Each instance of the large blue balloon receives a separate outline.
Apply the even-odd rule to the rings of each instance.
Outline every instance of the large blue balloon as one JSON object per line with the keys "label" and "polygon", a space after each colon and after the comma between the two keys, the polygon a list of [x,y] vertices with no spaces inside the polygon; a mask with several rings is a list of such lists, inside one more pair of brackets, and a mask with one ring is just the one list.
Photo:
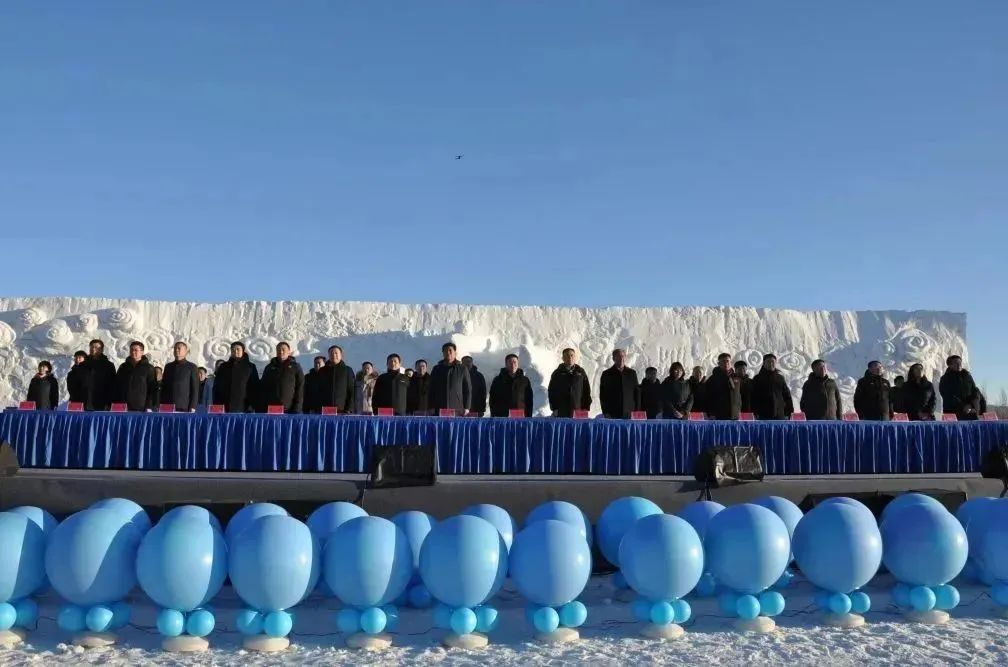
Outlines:
{"label": "large blue balloon", "polygon": [[107,498],[99,501],[91,505],[89,509],[104,509],[109,510],[116,514],[125,522],[129,522],[142,534],[146,533],[151,527],[151,522],[148,516],[141,506],[133,501],[122,498]]}
{"label": "large blue balloon", "polygon": [[663,513],[661,508],[651,501],[644,498],[631,496],[618,499],[610,503],[603,511],[597,523],[597,535],[600,548],[605,558],[613,565],[618,565],[619,559],[619,547],[624,535],[636,521],[646,516]]}
{"label": "large blue balloon", "polygon": [[421,547],[428,534],[437,523],[436,519],[431,515],[423,512],[410,510],[402,512],[394,516],[391,520],[405,534],[410,546],[413,557],[413,569],[418,571]]}
{"label": "large blue balloon", "polygon": [[707,569],[719,583],[735,591],[747,594],[757,594],[775,583],[784,572],[790,559],[790,543],[786,525],[775,513],[761,506],[750,504],[741,504],[727,508],[713,517],[709,523],[704,542]]}
{"label": "large blue balloon", "polygon": [[852,498],[839,496],[828,498],[819,503],[816,507],[820,506],[834,504],[842,504],[854,508],[861,513],[869,517],[872,521],[876,521],[874,514],[866,505]]}
{"label": "large blue balloon", "polygon": [[707,526],[711,518],[718,513],[726,508],[725,506],[717,502],[704,500],[706,501],[700,501],[692,502],[681,508],[677,515],[689,523],[697,533],[702,541],[706,533]]}
{"label": "large blue balloon", "polygon": [[228,523],[224,534],[225,540],[230,549],[233,541],[239,534],[259,519],[268,516],[288,516],[287,510],[279,506],[271,503],[254,503],[244,507],[233,516]]}
{"label": "large blue balloon", "polygon": [[33,506],[20,506],[3,511],[24,515],[40,527],[47,539],[49,536],[59,523],[52,514],[41,508]]}
{"label": "large blue balloon", "polygon": [[181,513],[173,517],[164,517],[144,536],[137,553],[136,573],[139,584],[146,594],[161,607],[185,612],[189,612],[203,606],[219,592],[227,575],[227,549],[222,534],[204,517],[193,514]]}
{"label": "large blue balloon", "polygon": [[558,607],[574,600],[581,594],[591,575],[591,551],[583,535],[568,523],[550,519],[532,522],[516,536],[509,555],[509,561],[511,577],[520,593],[532,603],[549,607]]}
{"label": "large blue balloon", "polygon": [[704,555],[702,542],[696,530],[685,520],[677,516],[665,514],[646,516],[639,520],[628,530],[620,545],[620,570],[631,588],[651,601],[669,601],[681,598],[695,588],[704,571]]}
{"label": "large blue balloon", "polygon": [[[955,515],[966,532],[969,552],[968,561],[971,565],[968,569],[973,578],[978,580],[984,578],[985,571],[982,565],[983,559],[983,544],[985,535],[989,526],[989,516],[1000,503],[1008,505],[1008,501],[987,497],[978,497],[966,501],[957,510]],[[994,582],[987,574],[988,582]]]}
{"label": "large blue balloon", "polygon": [[[975,560],[981,577],[986,582],[991,584],[1008,582],[1008,503],[1000,500],[995,503],[986,507],[982,518],[985,524],[985,529],[980,540],[979,552]],[[970,551],[974,547],[970,542]]]}
{"label": "large blue balloon", "polygon": [[164,514],[158,523],[163,523],[169,521],[180,519],[195,519],[210,525],[223,534],[223,528],[218,518],[208,510],[203,507],[195,505],[182,505],[174,508]]}
{"label": "large blue balloon", "polygon": [[391,521],[378,517],[365,516],[349,520],[336,529],[325,543],[323,554],[323,576],[328,587],[344,604],[362,609],[381,606],[392,602],[404,592],[414,571],[412,552],[406,535]]}
{"label": "large blue balloon", "polygon": [[960,523],[943,506],[926,503],[910,503],[889,513],[880,526],[883,542],[883,562],[898,581],[917,586],[934,587],[948,582],[962,570],[968,556],[968,546],[966,534]]}
{"label": "large blue balloon", "polygon": [[550,520],[558,520],[569,524],[581,534],[589,545],[593,543],[593,530],[590,522],[582,510],[572,503],[564,501],[548,501],[537,506],[526,516],[525,523],[526,527],[537,521]]}
{"label": "large blue balloon", "polygon": [[28,517],[20,513],[0,512],[0,602],[16,601],[32,594],[45,584],[45,576],[44,562],[46,546],[46,537],[41,527]]}
{"label": "large blue balloon", "polygon": [[453,608],[474,607],[485,602],[498,592],[506,577],[508,565],[508,551],[503,539],[495,527],[484,519],[468,515],[460,515],[443,521],[434,526],[423,543],[420,560],[420,573],[423,581],[435,599]]}
{"label": "large blue balloon", "polygon": [[849,593],[867,584],[878,571],[882,557],[882,537],[873,516],[847,504],[831,503],[819,505],[802,518],[794,531],[792,548],[796,562],[807,579],[820,588],[832,593]]}
{"label": "large blue balloon", "polygon": [[305,524],[289,516],[271,515],[258,518],[236,536],[229,551],[229,575],[234,588],[241,599],[252,608],[261,612],[281,611],[296,605],[313,590],[318,580],[321,561],[318,542]]}
{"label": "large blue balloon", "polygon": [[777,496],[765,496],[752,501],[753,503],[771,510],[784,522],[788,529],[789,536],[793,536],[795,528],[803,517],[803,513],[797,505],[791,501],[785,498]]}
{"label": "large blue balloon", "polygon": [[58,525],[49,538],[45,556],[45,569],[51,585],[64,599],[76,605],[85,607],[116,602],[123,599],[136,584],[135,565],[137,550],[142,536],[133,523],[123,520],[122,515],[108,509],[88,509],[72,515]]}
{"label": "large blue balloon", "polygon": [[369,515],[361,506],[343,501],[329,503],[318,507],[308,518],[306,523],[320,544],[324,544],[327,539],[342,525],[349,520]]}
{"label": "large blue balloon", "polygon": [[501,507],[490,504],[478,504],[466,508],[459,514],[478,517],[487,521],[493,525],[499,532],[508,550],[510,550],[517,527],[516,523],[509,513]]}
{"label": "large blue balloon", "polygon": [[909,505],[922,504],[930,505],[934,507],[947,510],[939,501],[928,495],[914,492],[908,492],[898,496],[888,503],[883,509],[879,521],[880,524],[889,517],[893,513]]}

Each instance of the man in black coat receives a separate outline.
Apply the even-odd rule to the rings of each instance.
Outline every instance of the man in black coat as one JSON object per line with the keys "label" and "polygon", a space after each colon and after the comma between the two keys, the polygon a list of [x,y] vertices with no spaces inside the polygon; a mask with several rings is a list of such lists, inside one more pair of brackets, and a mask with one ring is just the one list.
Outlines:
{"label": "man in black coat", "polygon": [[603,371],[600,380],[599,395],[602,413],[606,417],[616,419],[624,419],[629,418],[631,413],[640,409],[640,388],[636,372],[625,365],[626,355],[625,350],[617,349],[612,352],[613,366]]}
{"label": "man in black coat", "polygon": [[449,342],[442,346],[443,359],[435,366],[430,375],[428,394],[429,407],[436,416],[442,408],[453,410],[462,417],[467,413],[471,405],[472,397],[472,386],[468,371],[457,357],[457,349],[454,343]]}
{"label": "man in black coat", "polygon": [[104,354],[104,343],[97,338],[89,342],[89,356],[83,367],[83,385],[86,396],[84,403],[84,409],[88,411],[105,411],[109,409],[116,394],[116,367]]}
{"label": "man in black coat", "polygon": [[379,376],[375,383],[372,398],[372,409],[376,415],[379,408],[391,408],[394,415],[399,416],[407,414],[408,395],[411,381],[401,370],[401,357],[397,354],[390,354],[387,358],[387,372]]}
{"label": "man in black coat", "polygon": [[827,366],[825,361],[820,358],[812,362],[810,375],[803,386],[800,407],[808,420],[841,420],[843,415],[841,396],[836,382],[827,375]]}
{"label": "man in black coat", "polygon": [[355,372],[343,361],[343,352],[341,347],[334,345],[328,349],[329,360],[317,371],[316,388],[319,412],[322,407],[335,407],[339,413],[344,414],[352,413],[354,409],[354,402]]}
{"label": "man in black coat", "polygon": [[428,403],[430,374],[428,372],[428,363],[425,359],[420,359],[415,362],[415,372],[410,381],[407,398],[407,412],[411,415],[426,415],[429,411]]}
{"label": "man in black coat", "polygon": [[73,364],[67,375],[66,381],[68,396],[68,401],[72,403],[85,403],[87,399],[86,374],[85,365],[87,358],[87,354],[82,349],[74,353]]}
{"label": "man in black coat", "polygon": [[962,360],[960,356],[954,355],[947,358],[947,369],[940,379],[939,388],[943,403],[943,412],[956,414],[959,420],[977,420],[981,412],[981,395],[970,372],[962,367]]}
{"label": "man in black coat", "polygon": [[649,367],[645,369],[645,377],[641,382],[640,389],[641,407],[646,414],[648,419],[656,419],[662,411],[662,393],[661,382],[658,377],[657,369],[653,367]]}
{"label": "man in black coat", "polygon": [[572,418],[576,410],[589,410],[592,402],[590,383],[586,373],[583,368],[576,364],[577,352],[572,348],[565,348],[562,353],[563,363],[552,373],[548,386],[548,398],[551,411],[554,416],[565,418]]}
{"label": "man in black coat", "polygon": [[276,347],[277,356],[272,359],[263,371],[260,383],[260,408],[262,412],[267,412],[270,405],[279,405],[283,407],[285,413],[292,414],[301,413],[303,409],[304,393],[304,374],[301,367],[291,353],[290,345],[286,342],[279,342]]}
{"label": "man in black coat", "polygon": [[883,368],[879,361],[871,361],[864,376],[858,381],[854,396],[854,408],[860,420],[869,421],[889,421],[891,416],[890,383],[882,376]]}
{"label": "man in black coat", "polygon": [[792,397],[786,380],[776,367],[777,357],[773,354],[764,354],[762,367],[752,382],[752,406],[755,418],[761,420],[788,420],[794,411]]}
{"label": "man in black coat", "polygon": [[505,359],[505,366],[493,380],[490,387],[489,400],[491,416],[496,417],[509,417],[509,410],[522,410],[526,417],[531,417],[533,410],[533,391],[530,381],[519,367],[519,360],[516,354],[508,354]]}
{"label": "man in black coat", "polygon": [[472,390],[471,404],[469,409],[471,414],[475,414],[481,416],[485,414],[487,405],[487,387],[485,378],[474,364],[471,356],[464,356],[461,360],[469,373]]}
{"label": "man in black coat", "polygon": [[254,412],[259,403],[257,394],[259,381],[258,370],[248,357],[243,342],[237,341],[231,344],[231,356],[216,370],[214,383],[212,389],[212,404],[223,405],[226,412],[235,413]]}
{"label": "man in black coat", "polygon": [[730,353],[721,353],[717,360],[718,365],[713,369],[708,379],[704,383],[703,396],[704,400],[703,405],[709,418],[717,420],[738,420],[741,409],[741,397],[738,384],[734,380]]}
{"label": "man in black coat", "polygon": [[188,346],[185,342],[179,341],[173,345],[174,360],[165,365],[162,376],[159,401],[163,404],[172,404],[177,412],[195,412],[199,403],[200,385],[197,366],[186,359],[188,351]]}
{"label": "man in black coat", "polygon": [[901,375],[897,375],[894,379],[890,391],[891,413],[905,413],[907,410],[904,404],[903,389],[906,379]]}
{"label": "man in black coat", "polygon": [[692,369],[692,373],[688,381],[690,386],[692,399],[692,411],[706,413],[704,395],[707,379],[701,366],[696,366]]}
{"label": "man in black coat", "polygon": [[154,368],[144,354],[144,344],[139,341],[131,341],[129,348],[129,358],[121,364],[116,374],[115,391],[117,402],[125,403],[129,411],[150,411],[154,408],[157,397],[157,386]]}
{"label": "man in black coat", "polygon": [[753,381],[748,372],[748,365],[746,361],[742,360],[737,360],[734,365],[734,376],[739,387],[741,402],[741,412],[753,412],[752,401],[752,385]]}
{"label": "man in black coat", "polygon": [[[318,414],[321,410],[321,397],[319,383],[319,373],[326,363],[326,358],[323,356],[316,356],[313,360],[313,366],[305,376],[304,385],[304,393],[303,412],[307,414]],[[341,408],[339,412],[344,412]]]}

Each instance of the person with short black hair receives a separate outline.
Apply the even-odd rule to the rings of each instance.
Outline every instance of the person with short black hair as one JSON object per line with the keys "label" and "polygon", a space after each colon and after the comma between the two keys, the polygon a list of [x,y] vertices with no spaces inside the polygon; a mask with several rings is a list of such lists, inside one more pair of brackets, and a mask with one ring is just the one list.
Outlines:
{"label": "person with short black hair", "polygon": [[734,376],[739,388],[741,403],[740,408],[741,412],[753,412],[752,401],[752,386],[753,380],[748,373],[748,363],[744,360],[737,360],[734,364]]}
{"label": "person with short black hair", "polygon": [[430,375],[428,371],[428,362],[424,359],[418,359],[415,363],[415,374],[411,377],[408,391],[407,406],[407,410],[410,415],[425,415],[429,414],[429,407],[428,403],[429,395],[429,387]]}
{"label": "person with short black hair", "polygon": [[354,403],[354,411],[358,414],[362,414],[369,415],[373,413],[373,395],[376,383],[379,376],[375,370],[373,363],[369,361],[362,362],[361,370],[357,372],[355,376]]}
{"label": "person with short black hair", "polygon": [[658,373],[656,367],[647,367],[645,370],[645,376],[640,385],[640,394],[641,408],[646,414],[648,419],[657,419],[662,411],[662,395],[661,382],[658,377]]}
{"label": "person with short black hair", "polygon": [[662,418],[667,419],[683,420],[688,418],[689,414],[693,409],[693,400],[691,384],[685,376],[685,368],[681,362],[676,361],[671,364],[668,377],[662,383]]}
{"label": "person with short black hair", "polygon": [[626,351],[618,348],[612,352],[613,365],[603,372],[600,379],[599,396],[602,412],[605,417],[616,419],[625,419],[630,417],[632,412],[639,410],[641,398],[641,390],[636,373],[633,369],[626,366]]}
{"label": "person with short black hair", "polygon": [[314,407],[315,412],[320,412],[323,407],[336,408],[339,413],[348,414],[354,412],[354,370],[344,361],[342,348],[337,345],[332,345],[327,349],[328,359],[323,358],[324,364],[315,370],[315,377],[310,370],[306,377],[305,384],[305,394],[307,402],[308,390],[308,378],[313,377]]}
{"label": "person with short black hair", "polygon": [[551,411],[554,416],[565,418],[572,418],[576,410],[590,410],[592,400],[590,382],[584,369],[576,363],[577,359],[577,351],[572,348],[565,348],[562,352],[562,363],[552,372],[548,387],[548,400]]}
{"label": "person with short black hair", "polygon": [[230,347],[231,354],[228,360],[222,362],[215,373],[215,378],[211,393],[213,404],[222,405],[227,413],[254,412],[258,403],[257,395],[259,379],[258,370],[248,357],[244,344],[240,341],[234,341]]}
{"label": "person with short black hair", "polygon": [[69,402],[85,404],[87,398],[86,375],[85,365],[87,360],[87,354],[84,350],[79,350],[74,353],[73,364],[66,377],[66,382]]}
{"label": "person with short black hair", "polygon": [[430,375],[428,399],[430,408],[436,416],[443,409],[453,410],[460,415],[465,415],[471,406],[472,394],[471,380],[467,369],[457,357],[457,349],[454,343],[449,342],[442,345],[443,359],[435,366]]}
{"label": "person with short black hair", "polygon": [[690,385],[692,400],[693,398],[692,409],[695,412],[706,413],[705,407],[704,396],[707,378],[701,366],[694,366],[688,381]]}
{"label": "person with short black hair", "polygon": [[82,368],[82,383],[85,392],[84,409],[88,411],[104,411],[109,410],[117,391],[116,384],[117,371],[115,365],[104,353],[104,342],[99,339],[94,339],[89,342],[89,355]]}
{"label": "person with short black hair", "polygon": [[717,358],[717,364],[704,384],[704,408],[709,418],[717,420],[738,420],[741,409],[741,397],[738,385],[734,381],[731,359],[731,355],[727,353],[720,353]]}
{"label": "person with short black hair", "polygon": [[864,376],[858,381],[854,396],[854,408],[860,420],[867,421],[890,421],[892,414],[892,407],[890,397],[890,382],[883,377],[883,367],[879,361],[874,360],[869,363]]}
{"label": "person with short black hair", "polygon": [[841,396],[836,382],[827,375],[827,363],[820,358],[811,363],[811,371],[802,388],[802,394],[800,402],[800,408],[808,420],[842,420],[843,413]]}
{"label": "person with short black hair", "polygon": [[[319,383],[319,374],[326,364],[326,358],[320,355],[313,358],[313,367],[305,374],[304,387],[304,397],[303,412],[307,414],[317,414],[321,412],[322,403],[321,390]],[[349,412],[344,410],[340,406],[340,412]]]}
{"label": "person with short black hair", "polygon": [[981,407],[981,394],[970,372],[962,367],[962,358],[958,355],[952,355],[947,358],[947,369],[940,379],[939,388],[943,403],[943,412],[956,414],[958,420],[977,420],[982,411]]}
{"label": "person with short black hair", "polygon": [[914,363],[908,370],[907,378],[901,390],[900,412],[905,412],[911,421],[935,421],[936,395],[933,384],[924,376],[922,363]]}
{"label": "person with short black hair", "polygon": [[786,379],[777,369],[776,364],[777,360],[776,355],[769,353],[764,355],[762,367],[752,381],[752,405],[754,416],[760,420],[788,420],[794,411],[793,406],[793,400]]}
{"label": "person with short black hair", "polygon": [[304,374],[300,365],[292,354],[290,345],[286,341],[282,341],[276,345],[276,355],[264,369],[260,383],[260,412],[267,412],[269,407],[273,405],[282,406],[285,413],[290,414],[298,414],[302,412],[304,399]]}
{"label": "person with short black hair", "polygon": [[187,359],[188,346],[184,341],[179,341],[174,344],[173,349],[174,360],[166,365],[163,371],[159,402],[173,405],[176,411],[185,412],[195,412],[200,400],[201,388],[201,380],[198,367]]}
{"label": "person with short black hair", "polygon": [[475,365],[472,357],[467,355],[462,357],[461,361],[466,368],[469,374],[472,387],[472,392],[471,403],[469,409],[470,413],[482,416],[485,414],[487,405],[487,387],[485,378]]}
{"label": "person with short black hair", "polygon": [[401,371],[401,357],[394,353],[387,356],[387,371],[379,376],[375,382],[371,400],[371,407],[376,412],[380,409],[392,409],[394,415],[399,416],[407,414],[408,410],[408,395],[411,382],[408,376]]}
{"label": "person with short black hair", "polygon": [[34,402],[36,410],[43,411],[55,410],[59,403],[59,384],[53,373],[52,364],[46,360],[41,360],[37,366],[37,374],[32,377],[28,385],[26,400]]}
{"label": "person with short black hair", "polygon": [[903,375],[896,375],[890,389],[890,395],[891,411],[893,414],[898,413],[903,413],[907,412],[904,405],[903,394],[903,389],[906,379]]}
{"label": "person with short black hair", "polygon": [[533,392],[531,384],[524,372],[519,366],[519,357],[513,353],[505,356],[505,366],[491,383],[489,394],[489,402],[491,417],[508,417],[511,410],[522,410],[526,417],[531,417],[533,410]]}
{"label": "person with short black hair", "polygon": [[116,375],[116,397],[119,403],[124,403],[129,411],[139,412],[150,411],[154,408],[157,397],[157,384],[154,369],[144,353],[145,347],[141,341],[132,341],[129,345],[129,357],[120,366]]}

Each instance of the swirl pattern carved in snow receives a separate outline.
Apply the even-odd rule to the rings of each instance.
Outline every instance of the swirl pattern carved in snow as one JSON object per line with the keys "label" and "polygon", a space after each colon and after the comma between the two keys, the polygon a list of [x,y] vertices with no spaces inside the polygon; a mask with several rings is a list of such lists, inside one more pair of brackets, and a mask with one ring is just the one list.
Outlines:
{"label": "swirl pattern carved in snow", "polygon": [[93,313],[85,313],[77,316],[72,320],[73,324],[73,328],[77,331],[84,333],[92,333],[98,329],[99,319],[97,315]]}
{"label": "swirl pattern carved in snow", "polygon": [[274,357],[276,341],[266,338],[254,338],[246,342],[246,349],[250,358],[256,361],[267,361]]}
{"label": "swirl pattern carved in snow", "polygon": [[[206,341],[203,346],[203,355],[205,359],[215,361],[219,359],[227,359],[230,355],[230,345],[232,341],[222,337],[215,337]],[[212,364],[212,361],[207,362]]]}
{"label": "swirl pattern carved in snow", "polygon": [[781,370],[788,373],[798,373],[807,369],[810,361],[802,352],[795,350],[791,350],[780,355],[776,361]]}
{"label": "swirl pattern carved in snow", "polygon": [[762,363],[763,354],[761,351],[754,349],[746,349],[739,353],[736,358],[743,360],[747,363],[750,368],[758,368]]}
{"label": "swirl pattern carved in snow", "polygon": [[56,348],[66,346],[73,342],[74,336],[67,322],[61,319],[56,319],[46,323],[34,330],[34,337],[40,342]]}
{"label": "swirl pattern carved in snow", "polygon": [[23,330],[31,329],[45,322],[48,318],[46,312],[36,307],[29,307],[20,312],[18,316],[18,323]]}
{"label": "swirl pattern carved in snow", "polygon": [[902,330],[892,341],[899,357],[906,362],[914,362],[923,360],[933,347],[933,341],[927,334],[915,328]]}
{"label": "swirl pattern carved in snow", "polygon": [[5,347],[12,345],[17,338],[17,332],[9,325],[6,322],[0,321],[0,346]]}
{"label": "swirl pattern carved in snow", "polygon": [[140,324],[138,315],[133,310],[125,308],[115,308],[108,311],[104,317],[104,322],[109,330],[113,331],[130,332],[134,331]]}
{"label": "swirl pattern carved in snow", "polygon": [[163,351],[172,349],[175,342],[175,338],[173,333],[165,329],[159,329],[147,332],[142,336],[148,351]]}

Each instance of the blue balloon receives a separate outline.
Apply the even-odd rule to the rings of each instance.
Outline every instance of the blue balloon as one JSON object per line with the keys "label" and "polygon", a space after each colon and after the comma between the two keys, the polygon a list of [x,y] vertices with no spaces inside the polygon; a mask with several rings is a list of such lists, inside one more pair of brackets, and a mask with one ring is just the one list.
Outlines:
{"label": "blue balloon", "polygon": [[650,613],[652,604],[650,600],[641,597],[634,600],[631,607],[632,613],[635,619],[644,622],[650,622]]}
{"label": "blue balloon", "polygon": [[428,607],[432,604],[433,600],[429,590],[421,583],[409,588],[408,595],[408,602],[413,608],[423,609]]}
{"label": "blue balloon", "polygon": [[576,528],[565,522],[550,519],[534,522],[521,531],[514,539],[509,558],[511,577],[518,590],[527,600],[543,606],[558,607],[574,600],[582,593],[591,575],[591,553],[587,542]]}
{"label": "blue balloon", "polygon": [[288,516],[287,510],[279,506],[271,503],[254,503],[244,507],[235,514],[228,523],[224,533],[225,541],[230,549],[235,538],[247,528],[259,519],[269,516]]}
{"label": "blue balloon", "polygon": [[33,627],[37,621],[38,617],[38,605],[32,598],[23,598],[14,604],[16,615],[16,620],[15,624],[19,627],[26,628]]}
{"label": "blue balloon", "polygon": [[343,501],[329,503],[318,507],[306,520],[307,525],[320,544],[324,544],[327,539],[342,525],[352,519],[368,516],[367,512],[360,506]]}
{"label": "blue balloon", "polygon": [[509,513],[501,507],[490,504],[478,504],[466,508],[460,514],[482,518],[490,523],[497,529],[505,543],[507,550],[510,551],[517,528],[516,523]]}
{"label": "blue balloon", "polygon": [[133,501],[123,498],[107,498],[99,501],[91,505],[88,509],[106,509],[116,514],[122,521],[131,523],[143,536],[151,527],[151,520],[141,506]]}
{"label": "blue balloon", "polygon": [[86,613],[81,607],[74,605],[65,605],[60,610],[57,617],[57,625],[62,631],[75,633],[83,631],[86,627]]}
{"label": "blue balloon", "polygon": [[560,620],[559,615],[556,610],[550,607],[543,607],[536,610],[533,616],[533,624],[536,630],[541,633],[546,634],[552,633],[558,629],[560,624]]}
{"label": "blue balloon", "polygon": [[138,547],[142,536],[132,523],[122,520],[121,516],[107,509],[89,509],[73,514],[56,527],[49,539],[45,554],[45,569],[52,586],[61,597],[76,605],[88,607],[99,604],[110,603],[123,599],[136,584],[135,563]]}
{"label": "blue balloon", "polygon": [[603,511],[597,523],[597,536],[600,548],[605,558],[612,564],[619,566],[619,547],[625,533],[632,527],[635,522],[643,517],[662,513],[661,508],[651,501],[640,497],[631,496],[618,499],[610,503]]}
{"label": "blue balloon", "polygon": [[223,534],[223,528],[219,520],[215,515],[205,508],[197,505],[185,505],[173,508],[164,514],[158,523],[162,523],[179,519],[193,519],[207,523]]}
{"label": "blue balloon", "polygon": [[867,584],[877,572],[881,563],[883,548],[881,534],[873,516],[845,503],[819,504],[802,518],[794,531],[792,548],[796,562],[807,579],[816,586],[834,593],[848,593]]}
{"label": "blue balloon", "polygon": [[85,617],[86,627],[93,632],[105,632],[110,630],[114,614],[110,607],[105,605],[98,605],[89,609]]}
{"label": "blue balloon", "polygon": [[450,625],[453,632],[458,635],[464,635],[472,633],[476,628],[478,621],[476,614],[472,609],[464,607],[453,610],[450,619]]}
{"label": "blue balloon", "polygon": [[534,508],[525,519],[525,528],[538,521],[549,520],[557,520],[569,524],[579,532],[590,546],[593,541],[593,532],[591,524],[586,515],[574,504],[564,501],[547,501]]}
{"label": "blue balloon", "polygon": [[585,605],[579,601],[575,600],[563,605],[558,611],[561,625],[570,628],[577,628],[584,624],[587,619],[587,609]]}
{"label": "blue balloon", "polygon": [[737,598],[735,611],[738,616],[743,619],[750,620],[756,618],[760,613],[760,606],[758,598],[753,595],[741,595]]}
{"label": "blue balloon", "polygon": [[238,534],[229,553],[229,575],[235,591],[244,602],[254,609],[265,612],[280,611],[294,606],[310,594],[318,580],[321,560],[317,541],[305,524],[289,516],[271,515],[258,519]]}
{"label": "blue balloon", "polygon": [[718,513],[726,508],[725,506],[717,502],[704,500],[690,503],[680,509],[676,515],[685,520],[694,528],[701,540],[703,540],[706,533],[707,526],[711,518]]}
{"label": "blue balloon", "polygon": [[0,512],[0,582],[0,602],[16,600],[33,594],[45,584],[46,576],[44,565],[47,538],[41,527],[33,520],[21,513]]}
{"label": "blue balloon", "polygon": [[262,613],[258,611],[250,609],[240,609],[236,616],[236,628],[241,634],[249,636],[261,635],[263,631],[264,617]]}
{"label": "blue balloon", "polygon": [[882,523],[881,530],[883,545],[883,562],[898,581],[918,586],[936,586],[948,582],[962,570],[968,555],[968,545],[965,531],[957,520],[944,507],[926,503],[915,503],[906,505],[890,513]]}
{"label": "blue balloon", "polygon": [[351,608],[343,608],[337,614],[337,626],[340,631],[345,634],[352,634],[357,632],[360,628],[360,613],[357,609]]}
{"label": "blue balloon", "polygon": [[755,504],[771,510],[784,522],[788,529],[789,537],[792,536],[796,527],[803,516],[801,509],[793,502],[785,498],[777,496],[765,496],[752,501]]}
{"label": "blue balloon", "polygon": [[344,604],[360,608],[377,607],[393,602],[405,591],[413,572],[413,559],[409,541],[401,529],[389,520],[380,517],[362,516],[345,522],[331,534],[325,543],[322,559],[325,583]]}
{"label": "blue balloon", "polygon": [[454,610],[446,604],[438,604],[434,610],[434,618],[435,626],[442,629],[451,629],[451,616]]}
{"label": "blue balloon", "polygon": [[862,614],[867,613],[871,607],[870,597],[865,593],[861,591],[855,591],[850,594],[849,597],[851,601],[851,610],[853,613]]}
{"label": "blue balloon", "polygon": [[431,530],[421,549],[420,572],[423,581],[435,599],[452,607],[474,607],[485,602],[498,592],[506,577],[508,565],[507,547],[497,529],[484,519],[467,515],[460,515],[441,522]]}
{"label": "blue balloon", "polygon": [[719,595],[717,600],[719,609],[724,613],[732,615],[736,615],[736,609],[737,601],[739,596],[733,592],[725,591]]}
{"label": "blue balloon", "polygon": [[695,589],[696,595],[700,597],[709,597],[715,595],[717,587],[716,582],[713,576],[708,573],[704,573],[701,577]]}
{"label": "blue balloon", "polygon": [[413,557],[413,568],[416,572],[419,568],[419,558],[422,545],[430,531],[437,522],[432,515],[418,511],[405,511],[394,516],[391,520],[405,535],[409,543]]}
{"label": "blue balloon", "polygon": [[180,611],[172,609],[164,609],[159,612],[156,622],[158,631],[164,636],[169,637],[176,637],[181,635],[185,630],[185,617]]}
{"label": "blue balloon", "polygon": [[674,622],[675,616],[675,611],[671,603],[667,601],[659,601],[652,604],[650,611],[650,619],[653,624],[658,625],[668,625]]}
{"label": "blue balloon", "polygon": [[760,606],[760,610],[761,614],[770,617],[779,615],[785,608],[785,601],[783,595],[776,591],[768,590],[759,594],[758,599]]}
{"label": "blue balloon", "polygon": [[53,515],[41,508],[33,506],[19,506],[4,511],[22,515],[26,517],[38,526],[47,538],[59,523]]}
{"label": "blue balloon", "polygon": [[476,631],[483,633],[488,633],[493,631],[498,625],[498,611],[492,607],[481,605],[474,610],[477,620]]}
{"label": "blue balloon", "polygon": [[960,603],[960,595],[958,590],[953,586],[944,584],[934,588],[936,600],[935,606],[939,609],[948,611],[955,608]]}
{"label": "blue balloon", "polygon": [[166,521],[162,519],[144,536],[137,553],[136,572],[139,585],[153,601],[162,607],[188,612],[203,606],[220,591],[227,575],[227,548],[222,534],[205,518],[182,513]]}
{"label": "blue balloon", "polygon": [[[975,562],[980,571],[980,579],[990,583],[1008,581],[1008,502],[999,501],[984,507],[979,513],[980,526],[967,534],[971,540],[975,537],[976,546]],[[970,554],[974,553],[974,540],[969,543]]]}
{"label": "blue balloon", "polygon": [[704,543],[707,569],[719,583],[741,593],[757,594],[775,583],[787,567],[790,557],[790,543],[786,525],[775,513],[761,506],[750,504],[741,504],[727,508],[713,517],[709,523]]}
{"label": "blue balloon", "polygon": [[666,601],[683,597],[697,586],[704,571],[704,555],[702,543],[697,533],[687,521],[674,515],[656,514],[639,519],[626,533],[622,540],[619,552],[619,566],[630,587],[643,596],[656,601]]}
{"label": "blue balloon", "polygon": [[210,611],[203,609],[199,609],[192,612],[186,620],[186,632],[190,635],[197,637],[204,637],[210,634],[213,630],[215,626],[215,617]]}
{"label": "blue balloon", "polygon": [[374,635],[380,633],[385,630],[387,623],[387,616],[382,609],[375,607],[370,607],[362,612],[360,616],[360,625],[363,632]]}
{"label": "blue balloon", "polygon": [[0,631],[6,631],[11,629],[15,624],[17,620],[17,611],[14,605],[7,602],[0,602]]}
{"label": "blue balloon", "polygon": [[293,627],[293,618],[290,613],[282,610],[268,612],[263,621],[263,630],[266,635],[273,638],[277,638],[286,637],[291,631]]}
{"label": "blue balloon", "polygon": [[928,611],[934,608],[936,603],[936,597],[932,589],[926,586],[916,586],[910,590],[910,603],[913,610],[921,612]]}
{"label": "blue balloon", "polygon": [[113,613],[111,624],[112,629],[118,629],[124,627],[128,624],[132,614],[132,609],[130,605],[124,601],[120,601],[112,604],[111,609]]}
{"label": "blue balloon", "polygon": [[674,622],[679,624],[684,623],[690,619],[692,611],[688,602],[683,599],[677,599],[672,602],[672,604],[675,614]]}
{"label": "blue balloon", "polygon": [[843,593],[834,593],[828,597],[828,609],[834,614],[843,615],[849,613],[852,607],[852,602],[849,596]]}
{"label": "blue balloon", "polygon": [[988,574],[983,565],[983,547],[985,535],[990,524],[989,517],[995,512],[999,506],[1004,506],[1007,501],[986,497],[978,497],[966,501],[957,510],[955,515],[966,532],[968,544],[969,556],[963,574],[973,581],[983,581],[988,584],[993,583],[994,578]]}
{"label": "blue balloon", "polygon": [[910,601],[910,587],[906,584],[898,581],[894,586],[891,592],[891,597],[896,605],[902,607],[907,608],[911,606]]}
{"label": "blue balloon", "polygon": [[889,516],[907,506],[920,504],[929,505],[937,509],[947,510],[941,503],[932,497],[924,494],[913,492],[908,492],[898,496],[888,503],[883,509],[879,521],[880,524],[886,520]]}

